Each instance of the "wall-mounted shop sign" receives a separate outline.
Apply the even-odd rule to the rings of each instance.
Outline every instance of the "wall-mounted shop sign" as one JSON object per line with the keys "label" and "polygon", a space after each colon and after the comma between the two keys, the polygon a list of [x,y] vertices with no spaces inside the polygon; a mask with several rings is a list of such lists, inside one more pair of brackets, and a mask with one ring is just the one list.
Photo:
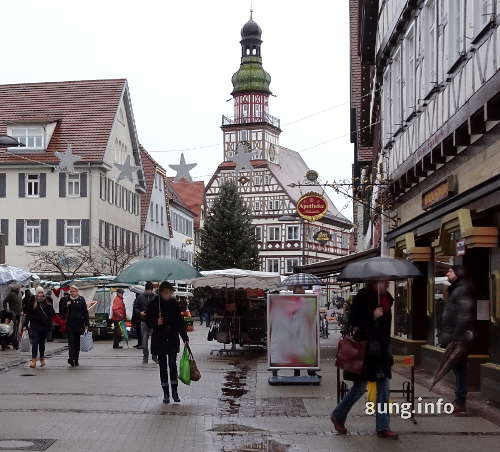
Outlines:
{"label": "wall-mounted shop sign", "polygon": [[456,243],[456,256],[464,256],[466,253],[466,245],[465,240],[457,240]]}
{"label": "wall-mounted shop sign", "polygon": [[315,241],[322,242],[327,242],[332,240],[332,236],[330,232],[329,231],[321,230],[315,233],[313,237]]}
{"label": "wall-mounted shop sign", "polygon": [[422,194],[422,208],[425,210],[430,208],[450,197],[457,193],[457,189],[456,176],[452,175],[454,176],[450,176],[435,186],[431,189],[427,191]]}
{"label": "wall-mounted shop sign", "polygon": [[308,221],[315,221],[320,219],[325,216],[328,210],[328,203],[325,197],[318,193],[311,192],[304,195],[298,200],[296,209],[299,216],[304,219]]}

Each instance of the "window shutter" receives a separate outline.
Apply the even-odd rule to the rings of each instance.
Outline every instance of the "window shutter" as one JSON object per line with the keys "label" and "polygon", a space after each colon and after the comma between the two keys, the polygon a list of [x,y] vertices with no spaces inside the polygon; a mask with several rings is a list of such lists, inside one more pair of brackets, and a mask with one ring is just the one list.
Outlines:
{"label": "window shutter", "polygon": [[45,173],[41,173],[40,176],[40,197],[46,197],[46,175]]}
{"label": "window shutter", "polygon": [[103,237],[103,233],[102,235],[103,229],[103,220],[99,220],[99,246],[103,247],[103,240],[102,242]]}
{"label": "window shutter", "polygon": [[43,246],[48,246],[48,228],[49,220],[47,219],[42,219],[41,222],[41,236],[40,245]]}
{"label": "window shutter", "polygon": [[0,173],[0,198],[2,198],[6,197],[6,174],[4,173]]}
{"label": "window shutter", "polygon": [[19,246],[23,246],[24,244],[24,219],[16,219],[16,245]]}
{"label": "window shutter", "polygon": [[7,246],[8,246],[8,228],[9,220],[7,219],[4,219],[0,220],[0,231],[4,236],[4,245]]}
{"label": "window shutter", "polygon": [[66,197],[66,173],[59,173],[59,197]]}
{"label": "window shutter", "polygon": [[19,197],[25,197],[25,187],[26,189],[25,183],[26,177],[25,173],[19,173],[18,178],[19,176]]}
{"label": "window shutter", "polygon": [[81,245],[84,246],[88,246],[90,241],[89,219],[82,219],[81,222]]}
{"label": "window shutter", "polygon": [[80,197],[87,197],[87,173],[85,172],[80,174]]}
{"label": "window shutter", "polygon": [[64,234],[65,226],[65,220],[61,219],[57,219],[56,222],[56,245],[59,246],[64,246],[65,242]]}

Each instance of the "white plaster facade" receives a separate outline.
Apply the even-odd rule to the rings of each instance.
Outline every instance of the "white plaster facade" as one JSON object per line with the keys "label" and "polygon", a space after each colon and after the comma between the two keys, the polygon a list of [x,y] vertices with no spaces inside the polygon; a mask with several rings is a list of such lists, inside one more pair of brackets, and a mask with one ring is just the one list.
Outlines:
{"label": "white plaster facade", "polygon": [[174,201],[170,202],[170,210],[173,236],[170,241],[170,257],[173,259],[177,259],[192,264],[194,259],[194,234],[193,225],[194,215]]}

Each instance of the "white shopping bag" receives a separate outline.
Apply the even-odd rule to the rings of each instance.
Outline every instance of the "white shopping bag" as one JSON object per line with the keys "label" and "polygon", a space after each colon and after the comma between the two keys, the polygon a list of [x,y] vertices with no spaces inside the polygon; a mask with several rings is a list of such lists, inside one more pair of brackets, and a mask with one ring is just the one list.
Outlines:
{"label": "white shopping bag", "polygon": [[87,332],[80,336],[80,351],[83,352],[88,352],[92,350],[93,348],[93,341],[92,332]]}

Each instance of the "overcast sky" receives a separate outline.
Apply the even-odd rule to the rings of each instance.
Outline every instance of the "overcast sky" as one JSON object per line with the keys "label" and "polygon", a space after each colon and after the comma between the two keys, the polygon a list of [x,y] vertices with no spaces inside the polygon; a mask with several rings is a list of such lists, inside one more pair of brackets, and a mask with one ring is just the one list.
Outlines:
{"label": "overcast sky", "polygon": [[[11,62],[0,71],[0,83],[34,82],[110,78],[128,78],[138,135],[141,142],[173,176],[168,164],[179,162],[179,149],[183,149],[188,163],[199,163],[192,173],[195,178],[208,181],[223,157],[221,123],[221,114],[232,115],[231,76],[238,69],[240,61],[240,29],[249,18],[250,0],[141,0],[88,0],[81,2],[62,0],[18,0],[2,2],[2,28],[0,36],[4,61]],[[282,126],[281,144],[301,153],[309,167],[318,171],[323,181],[350,178],[353,152],[349,139],[349,41],[348,0],[253,0],[254,18],[263,30],[263,66],[272,76],[271,89],[276,96],[270,99],[270,113],[280,118]],[[332,196],[337,207],[349,218],[353,215],[345,197]]]}

